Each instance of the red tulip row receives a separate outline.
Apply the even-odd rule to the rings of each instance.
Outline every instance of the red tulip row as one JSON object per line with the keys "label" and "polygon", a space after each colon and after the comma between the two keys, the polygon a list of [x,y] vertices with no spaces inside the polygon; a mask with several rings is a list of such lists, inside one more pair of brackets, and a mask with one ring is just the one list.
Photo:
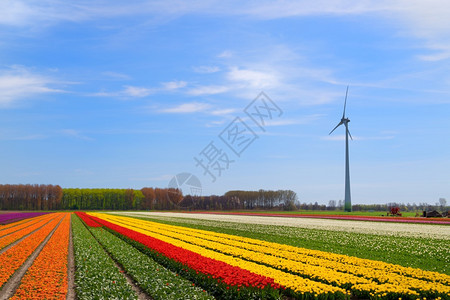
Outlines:
{"label": "red tulip row", "polygon": [[103,226],[91,219],[92,217],[88,215],[84,212],[75,212],[75,213],[78,217],[82,219],[85,224],[90,227],[100,227]]}
{"label": "red tulip row", "polygon": [[179,262],[198,272],[211,276],[217,280],[233,286],[249,286],[261,288],[268,286],[275,288],[280,288],[280,286],[274,282],[274,279],[256,274],[238,267],[235,267],[223,262],[205,257],[193,252],[173,245],[143,234],[114,224],[96,217],[90,216],[93,220],[123,235],[148,247],[169,258]]}

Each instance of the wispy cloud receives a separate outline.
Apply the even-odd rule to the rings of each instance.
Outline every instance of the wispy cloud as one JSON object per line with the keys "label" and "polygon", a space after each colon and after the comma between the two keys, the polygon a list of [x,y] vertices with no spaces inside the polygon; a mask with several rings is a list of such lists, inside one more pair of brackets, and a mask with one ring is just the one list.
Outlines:
{"label": "wispy cloud", "polygon": [[267,121],[265,126],[281,126],[300,125],[309,124],[314,122],[319,119],[326,115],[322,114],[314,114],[312,115],[304,116],[300,116],[296,119],[289,119],[269,120]]}
{"label": "wispy cloud", "polygon": [[118,80],[130,80],[131,78],[132,77],[126,74],[116,72],[108,71],[104,71],[106,72],[102,72],[102,74],[113,79]]}
{"label": "wispy cloud", "polygon": [[[418,56],[424,59],[445,59],[449,57],[450,33],[450,24],[447,20],[450,13],[450,7],[446,0],[404,0],[392,1],[386,0],[374,1],[342,0],[318,0],[313,2],[305,0],[286,0],[281,2],[268,0],[258,1],[230,1],[226,2],[203,0],[197,1],[187,4],[177,0],[136,2],[118,1],[105,5],[104,1],[99,0],[70,2],[54,0],[28,1],[17,0],[2,0],[0,4],[0,24],[12,26],[39,26],[44,27],[62,22],[82,22],[130,16],[141,16],[150,19],[164,20],[176,18],[187,14],[220,15],[234,16],[241,15],[262,20],[325,15],[372,15],[400,25],[399,32],[410,34],[426,40],[425,46],[432,49],[438,41],[442,50],[440,54]],[[232,51],[226,50],[219,54],[219,58],[228,58],[233,56]]]}
{"label": "wispy cloud", "polygon": [[210,105],[206,103],[193,102],[189,103],[184,103],[174,107],[162,109],[158,112],[167,113],[183,114],[190,113],[205,112],[211,109],[211,105]]}
{"label": "wispy cloud", "polygon": [[149,88],[144,87],[134,86],[126,85],[128,86],[123,86],[123,89],[119,91],[112,92],[102,91],[96,93],[90,94],[93,96],[104,97],[123,98],[127,99],[134,98],[140,98],[148,96],[153,93],[154,93],[154,90]]}
{"label": "wispy cloud", "polygon": [[434,53],[419,55],[418,57],[423,60],[430,61],[436,61],[450,58],[450,22],[447,21],[450,14],[450,7],[447,1],[443,0],[436,0],[426,1],[414,0],[410,1],[406,0],[401,0],[393,10],[397,13],[396,15],[404,26],[404,31],[418,38],[425,40],[424,46]]}
{"label": "wispy cloud", "polygon": [[187,82],[183,81],[172,81],[168,82],[164,82],[158,87],[146,87],[138,86],[124,85],[122,90],[110,92],[105,91],[101,91],[96,93],[91,94],[92,96],[107,97],[123,98],[127,99],[134,98],[143,98],[148,96],[154,94],[166,91],[174,91],[183,88],[187,86]]}
{"label": "wispy cloud", "polygon": [[[158,109],[157,112],[162,113],[182,114],[199,113],[207,114],[213,116],[226,117],[237,112],[239,110],[232,108],[218,108],[208,103],[196,102],[189,102],[187,103],[183,103],[176,106],[170,107],[168,108]],[[212,122],[218,122],[223,123],[223,121],[216,121],[218,120]]]}
{"label": "wispy cloud", "polygon": [[230,90],[230,87],[218,85],[212,85],[208,86],[199,86],[191,89],[186,92],[190,95],[196,96],[207,95],[212,95],[224,93]]}
{"label": "wispy cloud", "polygon": [[[358,141],[375,140],[390,140],[395,138],[396,137],[392,135],[380,136],[354,136],[352,135],[354,141]],[[336,141],[345,141],[345,135],[328,135],[330,136],[326,136],[322,137],[323,140]]]}
{"label": "wispy cloud", "polygon": [[183,81],[172,81],[170,82],[166,82],[162,84],[164,90],[174,90],[182,88],[187,86],[187,82]]}
{"label": "wispy cloud", "polygon": [[236,67],[232,67],[230,71],[227,74],[228,80],[242,84],[250,88],[255,89],[263,89],[278,86],[279,82],[278,81],[278,77],[270,71],[260,71],[248,69],[243,69]]}
{"label": "wispy cloud", "polygon": [[229,50],[224,50],[224,51],[218,54],[217,57],[220,58],[231,58],[233,56],[233,52]]}
{"label": "wispy cloud", "polygon": [[0,70],[0,107],[3,106],[3,107],[11,105],[23,99],[32,99],[38,95],[52,93],[61,93],[66,91],[51,87],[58,83],[55,79],[33,72],[22,66],[12,66],[11,68],[4,70]]}
{"label": "wispy cloud", "polygon": [[64,136],[70,137],[78,139],[87,140],[91,141],[95,139],[92,138],[82,134],[80,131],[73,129],[63,129],[58,132]]}
{"label": "wispy cloud", "polygon": [[125,86],[123,91],[123,95],[125,96],[136,97],[145,97],[149,95],[153,92],[151,89],[142,87],[130,86]]}
{"label": "wispy cloud", "polygon": [[194,67],[193,70],[198,73],[215,73],[220,71],[221,69],[217,66],[197,66],[199,67]]}
{"label": "wispy cloud", "polygon": [[214,115],[221,116],[225,115],[229,115],[237,112],[239,110],[235,109],[233,109],[229,108],[231,109],[219,109],[211,111],[211,114]]}

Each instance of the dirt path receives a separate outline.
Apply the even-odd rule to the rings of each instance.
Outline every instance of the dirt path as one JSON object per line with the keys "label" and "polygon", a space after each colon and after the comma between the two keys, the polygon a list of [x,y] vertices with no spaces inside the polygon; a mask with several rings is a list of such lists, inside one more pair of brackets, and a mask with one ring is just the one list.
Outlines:
{"label": "dirt path", "polygon": [[28,269],[33,263],[34,261],[53,234],[62,222],[63,218],[60,221],[45,239],[28,258],[25,262],[14,274],[3,287],[0,293],[0,300],[5,300],[13,296],[16,290],[19,286],[23,277]]}

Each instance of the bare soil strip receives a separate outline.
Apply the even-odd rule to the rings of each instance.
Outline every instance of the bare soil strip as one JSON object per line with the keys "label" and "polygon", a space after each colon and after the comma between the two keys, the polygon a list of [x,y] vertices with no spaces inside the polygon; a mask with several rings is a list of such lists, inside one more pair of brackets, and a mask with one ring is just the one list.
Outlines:
{"label": "bare soil strip", "polygon": [[[75,295],[75,264],[73,246],[72,225],[70,227],[69,241],[68,260],[68,291],[66,297],[67,300],[73,300],[76,298]],[[70,216],[72,217],[72,213]]]}
{"label": "bare soil strip", "polygon": [[15,292],[19,286],[23,277],[28,269],[32,264],[43,248],[61,223],[63,219],[62,218],[58,224],[55,227],[45,239],[28,258],[25,262],[14,274],[3,287],[0,293],[0,300],[4,300],[8,299],[13,296]]}
{"label": "bare soil strip", "polygon": [[[19,239],[2,249],[0,249],[0,254],[1,254],[6,251],[10,248],[19,243],[24,239],[34,233],[39,230],[44,226],[53,220],[51,219],[48,220],[48,221],[41,226],[35,230]],[[59,222],[58,225],[59,227]]]}

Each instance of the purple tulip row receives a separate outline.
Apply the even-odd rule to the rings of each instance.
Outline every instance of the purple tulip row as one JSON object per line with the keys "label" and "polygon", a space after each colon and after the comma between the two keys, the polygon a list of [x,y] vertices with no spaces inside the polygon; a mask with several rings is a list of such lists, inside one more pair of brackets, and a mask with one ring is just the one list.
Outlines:
{"label": "purple tulip row", "polygon": [[25,219],[47,214],[49,212],[18,212],[20,213],[15,212],[14,213],[10,213],[0,214],[0,223],[1,225],[5,225],[11,223]]}

